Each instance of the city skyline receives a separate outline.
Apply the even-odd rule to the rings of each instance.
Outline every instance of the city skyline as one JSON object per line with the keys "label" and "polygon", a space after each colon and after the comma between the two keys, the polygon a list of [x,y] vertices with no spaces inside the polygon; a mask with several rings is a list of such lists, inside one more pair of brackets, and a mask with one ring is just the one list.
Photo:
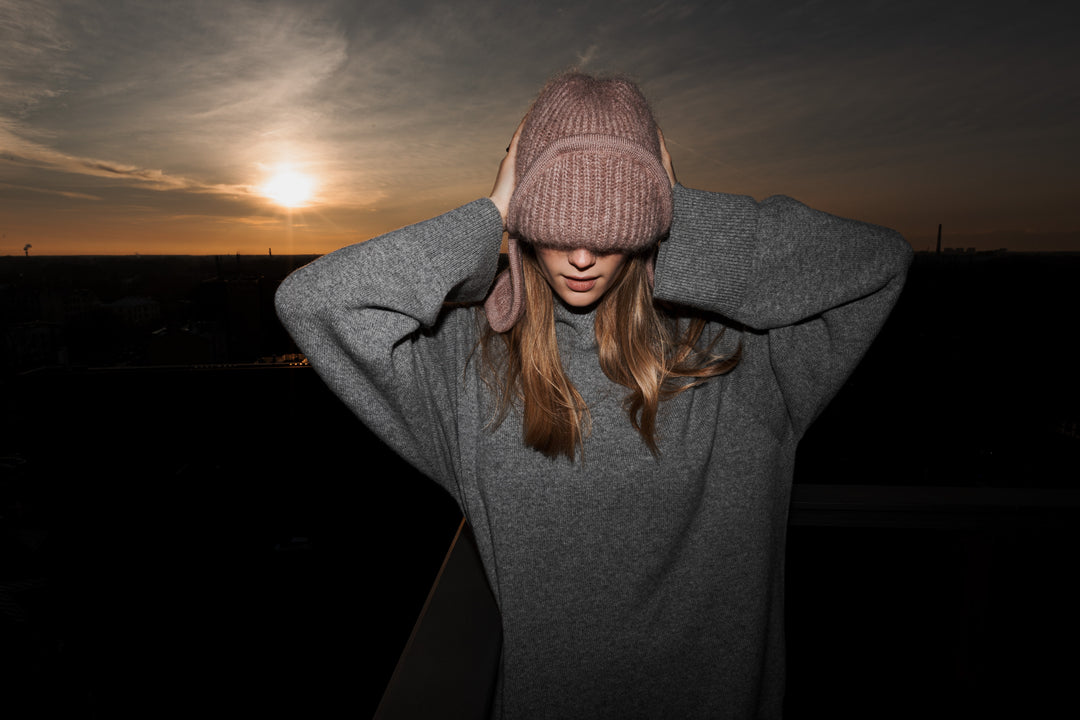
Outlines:
{"label": "city skyline", "polygon": [[1080,214],[1070,170],[1080,157],[1076,132],[1080,56],[1071,42],[1066,4],[798,2],[775,8],[759,3],[585,2],[567,6],[475,0],[451,5],[425,1],[385,3],[271,1],[95,2],[0,0],[0,255],[131,254],[318,254],[437,214],[488,193],[511,133],[546,78],[566,69],[625,73],[642,85],[664,129],[680,181],[692,187],[757,196],[787,194],[825,211],[897,228],[917,250],[931,249],[941,223],[947,247],[1080,251]]}

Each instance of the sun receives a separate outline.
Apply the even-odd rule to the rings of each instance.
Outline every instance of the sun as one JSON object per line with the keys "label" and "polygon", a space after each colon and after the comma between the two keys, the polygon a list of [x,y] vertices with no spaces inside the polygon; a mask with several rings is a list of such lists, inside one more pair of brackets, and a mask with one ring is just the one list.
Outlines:
{"label": "sun", "polygon": [[300,207],[305,205],[311,200],[314,189],[314,181],[311,177],[288,168],[278,169],[259,189],[263,195],[279,205],[290,208]]}

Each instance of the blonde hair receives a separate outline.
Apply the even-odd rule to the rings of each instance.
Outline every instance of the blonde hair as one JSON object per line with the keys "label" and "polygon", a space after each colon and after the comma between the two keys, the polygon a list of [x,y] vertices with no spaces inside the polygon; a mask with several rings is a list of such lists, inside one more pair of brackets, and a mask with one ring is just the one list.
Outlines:
{"label": "blonde hair", "polygon": [[[630,255],[612,286],[598,303],[595,312],[595,329],[601,369],[608,378],[630,390],[623,403],[630,422],[654,456],[659,454],[656,426],[659,403],[734,368],[741,357],[741,344],[730,356],[713,352],[722,332],[703,342],[706,320],[702,317],[677,315],[654,305],[648,274],[648,255]],[[524,443],[551,457],[566,456],[572,460],[581,452],[592,425],[587,405],[565,372],[560,359],[554,320],[554,295],[529,248],[522,255],[525,290],[525,313],[511,329],[500,334],[484,324],[480,345],[483,377],[496,396],[495,428],[504,421],[511,407],[518,402],[522,415]]]}

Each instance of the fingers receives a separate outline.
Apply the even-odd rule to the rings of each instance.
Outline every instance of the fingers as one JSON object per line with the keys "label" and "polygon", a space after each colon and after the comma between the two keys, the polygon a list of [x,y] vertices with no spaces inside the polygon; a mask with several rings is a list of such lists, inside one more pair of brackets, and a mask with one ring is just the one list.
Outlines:
{"label": "fingers", "polygon": [[672,188],[677,182],[670,154],[667,149],[664,137],[662,130],[658,126],[657,130],[660,146],[661,162],[665,171],[669,178]]}
{"label": "fingers", "polygon": [[520,122],[515,131],[510,143],[507,148],[507,153],[516,156],[517,145],[525,122],[525,117]]}

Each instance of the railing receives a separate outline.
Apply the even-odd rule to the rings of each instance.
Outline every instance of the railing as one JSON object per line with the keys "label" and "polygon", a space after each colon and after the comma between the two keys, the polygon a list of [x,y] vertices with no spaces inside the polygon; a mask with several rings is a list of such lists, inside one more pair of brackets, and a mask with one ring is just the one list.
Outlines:
{"label": "railing", "polygon": [[501,646],[501,629],[498,611],[487,582],[469,526],[463,519],[375,714],[376,720],[392,720],[402,718],[484,718],[488,715]]}
{"label": "railing", "polygon": [[1010,527],[1033,527],[1062,526],[1075,522],[1080,514],[1080,489],[1045,489],[970,487],[834,485],[798,484],[793,487],[789,524],[797,526],[931,528]]}

